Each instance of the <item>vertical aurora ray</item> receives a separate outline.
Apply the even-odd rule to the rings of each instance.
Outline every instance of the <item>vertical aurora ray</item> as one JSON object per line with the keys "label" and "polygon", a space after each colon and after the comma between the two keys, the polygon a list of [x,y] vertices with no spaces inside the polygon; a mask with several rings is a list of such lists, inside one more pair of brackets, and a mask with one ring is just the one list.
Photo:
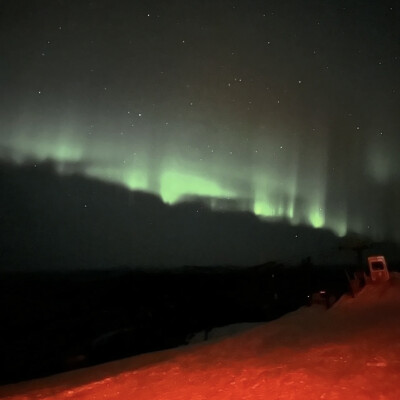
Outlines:
{"label": "vertical aurora ray", "polygon": [[376,182],[381,183],[386,183],[390,179],[391,175],[395,169],[391,164],[392,160],[388,155],[390,154],[390,149],[385,146],[379,141],[376,139],[371,141],[370,142],[366,154],[366,166],[367,172],[372,179]]}
{"label": "vertical aurora ray", "polygon": [[295,182],[293,177],[288,177],[282,178],[278,181],[267,177],[257,173],[253,179],[254,193],[253,202],[254,206],[252,211],[257,215],[262,217],[281,218],[292,220],[294,213]]}
{"label": "vertical aurora ray", "polygon": [[320,165],[311,173],[310,171],[311,178],[309,182],[310,184],[312,181],[312,185],[307,185],[308,203],[309,203],[308,210],[308,223],[315,228],[321,228],[325,226],[326,218],[326,169],[324,165]]}
{"label": "vertical aurora ray", "polygon": [[256,155],[253,160],[251,178],[253,190],[252,196],[254,203],[253,210],[254,214],[264,218],[284,219],[294,222],[297,191],[297,173],[298,155],[296,149],[296,137],[291,137],[292,143],[276,140],[261,142],[262,152],[257,151]]}

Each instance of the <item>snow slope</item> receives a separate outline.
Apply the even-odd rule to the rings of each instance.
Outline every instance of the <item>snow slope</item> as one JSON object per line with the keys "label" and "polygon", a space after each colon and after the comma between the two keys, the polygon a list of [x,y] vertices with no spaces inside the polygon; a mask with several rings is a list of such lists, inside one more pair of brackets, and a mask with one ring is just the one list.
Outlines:
{"label": "snow slope", "polygon": [[355,299],[345,296],[328,311],[321,306],[304,308],[271,322],[252,327],[246,326],[244,331],[229,336],[219,337],[210,341],[166,351],[148,354],[38,380],[0,388],[0,399],[129,399],[141,400],[172,399],[297,399],[350,399],[355,400],[372,399],[377,400],[400,399],[400,274],[393,274],[390,281],[365,287]]}

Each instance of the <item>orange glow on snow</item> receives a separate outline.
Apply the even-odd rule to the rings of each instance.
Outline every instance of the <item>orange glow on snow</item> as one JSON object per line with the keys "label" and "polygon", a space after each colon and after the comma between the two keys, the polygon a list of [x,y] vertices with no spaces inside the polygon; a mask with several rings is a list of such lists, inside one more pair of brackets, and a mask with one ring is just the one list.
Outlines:
{"label": "orange glow on snow", "polygon": [[400,400],[400,276],[388,282],[368,286],[354,299],[349,296],[342,299],[329,310],[319,305],[303,308],[274,321],[250,328],[238,334],[176,349],[148,354],[30,382],[0,388],[0,398],[13,400],[42,399],[100,399],[141,400],[226,399],[311,400],[315,399],[342,400]]}

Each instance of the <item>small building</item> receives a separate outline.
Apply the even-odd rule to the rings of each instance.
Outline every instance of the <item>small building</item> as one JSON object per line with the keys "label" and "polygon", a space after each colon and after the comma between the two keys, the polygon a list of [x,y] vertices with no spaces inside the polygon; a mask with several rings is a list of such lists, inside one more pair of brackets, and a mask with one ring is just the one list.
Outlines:
{"label": "small building", "polygon": [[382,282],[386,281],[390,279],[389,273],[386,262],[384,256],[372,256],[368,257],[368,264],[370,272],[370,277],[372,282]]}

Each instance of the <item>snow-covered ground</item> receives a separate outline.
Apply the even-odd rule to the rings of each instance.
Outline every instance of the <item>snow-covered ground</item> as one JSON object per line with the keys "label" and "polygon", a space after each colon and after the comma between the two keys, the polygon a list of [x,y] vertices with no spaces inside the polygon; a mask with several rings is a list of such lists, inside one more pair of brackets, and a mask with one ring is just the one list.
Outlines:
{"label": "snow-covered ground", "polygon": [[366,286],[355,299],[345,296],[329,310],[317,305],[290,313],[277,320],[255,326],[234,326],[230,334],[230,328],[211,333],[212,340],[171,350],[147,354],[90,368],[70,372],[43,379],[7,386],[0,388],[0,399],[130,399],[134,400],[205,399],[294,399],[298,400],[327,399],[375,400],[400,399],[400,274],[393,274],[390,281]]}

